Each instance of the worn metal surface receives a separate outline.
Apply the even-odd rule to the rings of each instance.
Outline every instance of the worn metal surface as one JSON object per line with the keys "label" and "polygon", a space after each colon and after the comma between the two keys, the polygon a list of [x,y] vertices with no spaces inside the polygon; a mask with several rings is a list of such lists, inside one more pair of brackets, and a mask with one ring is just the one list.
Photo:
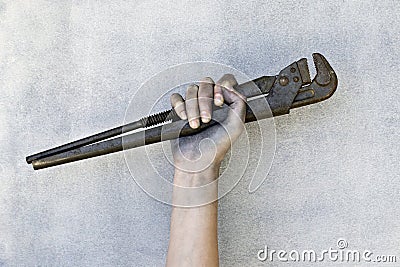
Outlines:
{"label": "worn metal surface", "polygon": [[[214,122],[203,124],[197,129],[192,129],[186,124],[182,122],[175,122],[179,120],[173,109],[171,109],[107,131],[94,135],[27,157],[26,161],[36,170],[116,152],[126,149],[151,144],[197,133],[215,124]],[[322,101],[332,96],[336,89],[338,82],[336,74],[328,62],[321,54],[315,53],[313,56],[317,74],[311,82],[306,58],[302,59],[286,67],[276,76],[265,76],[237,86],[237,91],[248,98],[250,102],[255,102],[251,98],[264,94],[272,112],[256,113],[250,107],[262,106],[254,103],[247,105],[246,117],[245,121],[250,122],[260,119],[264,119],[271,115],[276,116],[288,114],[291,108],[304,106]],[[110,138],[130,131],[163,123],[168,119],[173,121],[166,131],[164,126],[160,126],[146,130],[144,135],[140,133],[133,134],[124,138],[121,137],[91,145],[90,144]],[[215,111],[213,117],[218,116],[215,112],[224,112],[220,109]]]}

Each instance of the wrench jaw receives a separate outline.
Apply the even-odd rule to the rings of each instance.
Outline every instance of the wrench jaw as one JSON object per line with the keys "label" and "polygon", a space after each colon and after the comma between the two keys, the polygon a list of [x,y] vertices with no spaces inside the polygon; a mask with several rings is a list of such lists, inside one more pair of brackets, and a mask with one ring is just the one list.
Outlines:
{"label": "wrench jaw", "polygon": [[300,88],[299,92],[291,106],[291,108],[295,108],[315,103],[320,102],[327,99],[333,95],[336,90],[338,83],[337,75],[324,56],[318,53],[314,53],[313,56],[314,63],[317,73],[311,83]]}

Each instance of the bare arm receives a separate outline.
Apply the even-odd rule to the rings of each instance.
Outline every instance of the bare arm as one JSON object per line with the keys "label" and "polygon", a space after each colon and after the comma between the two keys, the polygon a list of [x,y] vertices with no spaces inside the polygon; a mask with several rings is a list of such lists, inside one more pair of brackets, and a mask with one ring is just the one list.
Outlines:
{"label": "bare arm", "polygon": [[[198,207],[190,207],[186,208],[180,207],[173,207],[171,218],[171,230],[169,247],[167,261],[167,266],[218,266],[218,251],[217,228],[217,201]],[[218,170],[214,168],[198,174],[192,174],[188,175],[179,171],[175,172],[174,183],[184,186],[192,186],[196,184],[200,184],[205,180],[218,178]],[[217,189],[215,186],[215,197],[217,197]]]}
{"label": "bare arm", "polygon": [[[232,88],[238,84],[232,75],[224,75],[216,84],[209,78],[205,78],[199,86],[193,85],[188,88],[185,101],[179,94],[174,94],[171,98],[172,105],[183,120],[188,118],[191,128],[197,128],[200,124],[200,119],[205,123],[210,121],[212,112],[212,105],[222,106],[224,102],[231,108],[223,122],[195,135],[182,138],[171,142],[174,158],[175,167],[173,201],[174,205],[171,216],[170,240],[167,258],[167,266],[219,266],[217,230],[217,211],[218,185],[216,180],[219,175],[220,164],[231,145],[240,135],[244,128],[243,124],[245,113],[245,98]],[[202,191],[191,192],[192,188],[206,188]],[[201,142],[206,138],[210,139],[214,142]]]}

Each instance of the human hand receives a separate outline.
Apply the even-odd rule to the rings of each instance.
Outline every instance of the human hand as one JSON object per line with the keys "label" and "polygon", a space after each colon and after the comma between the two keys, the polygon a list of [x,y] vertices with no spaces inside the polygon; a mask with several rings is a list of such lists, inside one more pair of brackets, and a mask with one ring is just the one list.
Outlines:
{"label": "human hand", "polygon": [[171,141],[172,150],[175,166],[175,168],[185,172],[201,172],[210,168],[219,169],[221,163],[225,155],[231,146],[238,138],[244,129],[244,122],[246,110],[246,98],[234,89],[237,84],[235,77],[230,74],[226,74],[216,83],[210,78],[204,78],[199,85],[192,85],[187,88],[185,99],[179,94],[176,93],[171,96],[171,104],[180,118],[184,120],[188,120],[190,127],[194,129],[200,127],[200,119],[202,123],[208,123],[212,118],[213,105],[218,106],[229,105],[227,117],[221,121],[217,121],[217,124],[210,127],[194,135],[179,138]]}

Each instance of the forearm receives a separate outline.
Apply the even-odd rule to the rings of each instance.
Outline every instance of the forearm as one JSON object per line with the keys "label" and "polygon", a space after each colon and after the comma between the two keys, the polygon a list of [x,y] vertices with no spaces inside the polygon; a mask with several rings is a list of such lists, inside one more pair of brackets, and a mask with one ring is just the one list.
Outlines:
{"label": "forearm", "polygon": [[[190,204],[196,197],[195,202],[206,204],[198,207],[173,207],[171,217],[170,241],[167,259],[167,266],[218,266],[218,250],[217,227],[217,198],[218,194],[217,181],[208,186],[206,194],[195,196],[186,190],[174,190],[173,197],[173,203],[185,203],[185,199]],[[198,187],[209,183],[213,181],[218,177],[219,171],[219,167],[212,167],[199,173],[187,173],[176,170],[174,177],[174,184],[182,187]],[[207,205],[210,199],[216,200]]]}

